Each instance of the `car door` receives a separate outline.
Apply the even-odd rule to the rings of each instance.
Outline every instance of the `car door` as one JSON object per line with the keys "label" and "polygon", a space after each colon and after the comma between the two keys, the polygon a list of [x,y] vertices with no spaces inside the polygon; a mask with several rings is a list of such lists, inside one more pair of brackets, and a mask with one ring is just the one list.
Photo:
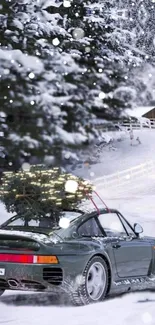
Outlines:
{"label": "car door", "polygon": [[131,227],[122,216],[114,212],[114,213],[103,214],[99,215],[99,221],[105,232],[108,237],[113,237],[112,243],[112,247],[115,260],[117,273],[120,278],[126,277],[130,277],[134,276],[136,277],[141,276],[145,276],[148,274],[150,265],[152,258],[152,249],[151,245],[148,241],[143,238],[138,238]]}

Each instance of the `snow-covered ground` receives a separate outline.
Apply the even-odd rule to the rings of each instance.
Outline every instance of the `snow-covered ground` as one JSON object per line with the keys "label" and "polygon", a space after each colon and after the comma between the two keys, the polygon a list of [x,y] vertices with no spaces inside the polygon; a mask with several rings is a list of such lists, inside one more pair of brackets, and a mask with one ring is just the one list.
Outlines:
{"label": "snow-covered ground", "polygon": [[[91,179],[105,175],[114,173],[137,165],[153,159],[155,160],[155,130],[153,129],[150,130],[146,129],[140,130],[134,130],[134,137],[133,146],[130,145],[130,138],[128,133],[127,133],[121,137],[126,138],[121,141],[115,141],[113,146],[108,146],[103,148],[100,155],[99,162],[93,165],[87,166],[87,165],[82,168],[78,170],[78,174],[87,177]],[[142,145],[138,145],[136,138],[139,136]]]}
{"label": "snow-covered ground", "polygon": [[[155,310],[154,306],[155,300],[155,293],[147,292],[130,293],[124,296],[108,300],[102,303],[89,306],[81,307],[59,306],[55,300],[51,304],[47,303],[46,296],[43,294],[42,298],[38,298],[38,294],[26,293],[14,293],[12,298],[9,292],[6,292],[2,299],[0,306],[0,324],[10,323],[13,325],[47,325],[51,324],[64,325],[64,321],[69,325],[101,325],[105,324],[116,325],[132,325],[155,324]],[[116,192],[108,192],[109,198],[106,194],[106,202],[110,207],[114,207],[118,209],[129,219],[131,223],[138,222],[144,227],[144,234],[155,236],[155,178],[153,174],[149,179],[143,179],[143,184],[138,187],[133,183],[128,192],[127,188],[121,195]],[[94,172],[95,176],[102,176],[105,171],[112,173],[118,170],[125,169],[151,159],[155,159],[154,142],[155,144],[155,131],[147,130],[135,132],[141,137],[142,145],[130,147],[129,138],[121,142],[117,142],[115,151],[108,151],[102,156],[101,161],[98,165],[94,165],[89,172]],[[5,221],[8,216],[1,206],[1,221]]]}
{"label": "snow-covered ground", "polygon": [[99,304],[91,305],[83,307],[75,307],[41,306],[35,307],[30,305],[26,307],[19,304],[20,307],[18,307],[2,304],[0,310],[0,323],[3,324],[9,323],[13,325],[48,325],[52,324],[63,325],[65,323],[69,325],[104,325],[102,324],[111,325],[132,325],[154,324],[155,318],[155,310],[154,306],[155,300],[155,294],[151,293],[136,293],[134,294],[129,294],[120,298],[116,298]]}

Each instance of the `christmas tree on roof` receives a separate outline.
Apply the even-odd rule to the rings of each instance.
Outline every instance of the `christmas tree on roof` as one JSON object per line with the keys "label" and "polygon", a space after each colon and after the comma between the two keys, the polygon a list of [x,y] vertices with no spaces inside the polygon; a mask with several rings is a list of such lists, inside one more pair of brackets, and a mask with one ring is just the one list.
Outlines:
{"label": "christmas tree on roof", "polygon": [[62,172],[60,168],[47,169],[43,166],[37,165],[35,166],[31,166],[29,170],[14,172],[5,172],[2,179],[2,185],[0,191],[0,199],[4,204],[8,212],[16,213],[22,215],[30,215],[34,214],[37,218],[42,215],[51,214],[51,216],[55,213],[68,209],[71,210],[76,208],[84,199],[88,199],[91,195],[93,191],[93,186],[87,181],[74,175],[68,173]]}

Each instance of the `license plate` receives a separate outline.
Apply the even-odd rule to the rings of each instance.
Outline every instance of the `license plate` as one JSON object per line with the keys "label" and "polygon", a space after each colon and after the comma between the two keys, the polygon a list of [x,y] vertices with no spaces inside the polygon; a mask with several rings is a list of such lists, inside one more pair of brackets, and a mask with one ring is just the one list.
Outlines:
{"label": "license plate", "polygon": [[0,276],[4,276],[5,274],[5,268],[0,268]]}

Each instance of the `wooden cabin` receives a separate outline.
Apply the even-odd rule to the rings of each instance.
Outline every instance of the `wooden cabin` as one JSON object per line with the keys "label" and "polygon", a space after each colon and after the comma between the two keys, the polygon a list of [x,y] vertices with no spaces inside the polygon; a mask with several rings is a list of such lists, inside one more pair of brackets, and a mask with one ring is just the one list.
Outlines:
{"label": "wooden cabin", "polygon": [[128,109],[127,108],[126,113],[131,117],[133,117],[137,118],[144,117],[150,119],[155,119],[155,107],[151,106],[146,106],[148,107],[139,107],[132,109],[134,110]]}
{"label": "wooden cabin", "polygon": [[155,119],[155,107],[153,108],[144,114],[143,115],[142,117],[145,117],[151,119]]}

